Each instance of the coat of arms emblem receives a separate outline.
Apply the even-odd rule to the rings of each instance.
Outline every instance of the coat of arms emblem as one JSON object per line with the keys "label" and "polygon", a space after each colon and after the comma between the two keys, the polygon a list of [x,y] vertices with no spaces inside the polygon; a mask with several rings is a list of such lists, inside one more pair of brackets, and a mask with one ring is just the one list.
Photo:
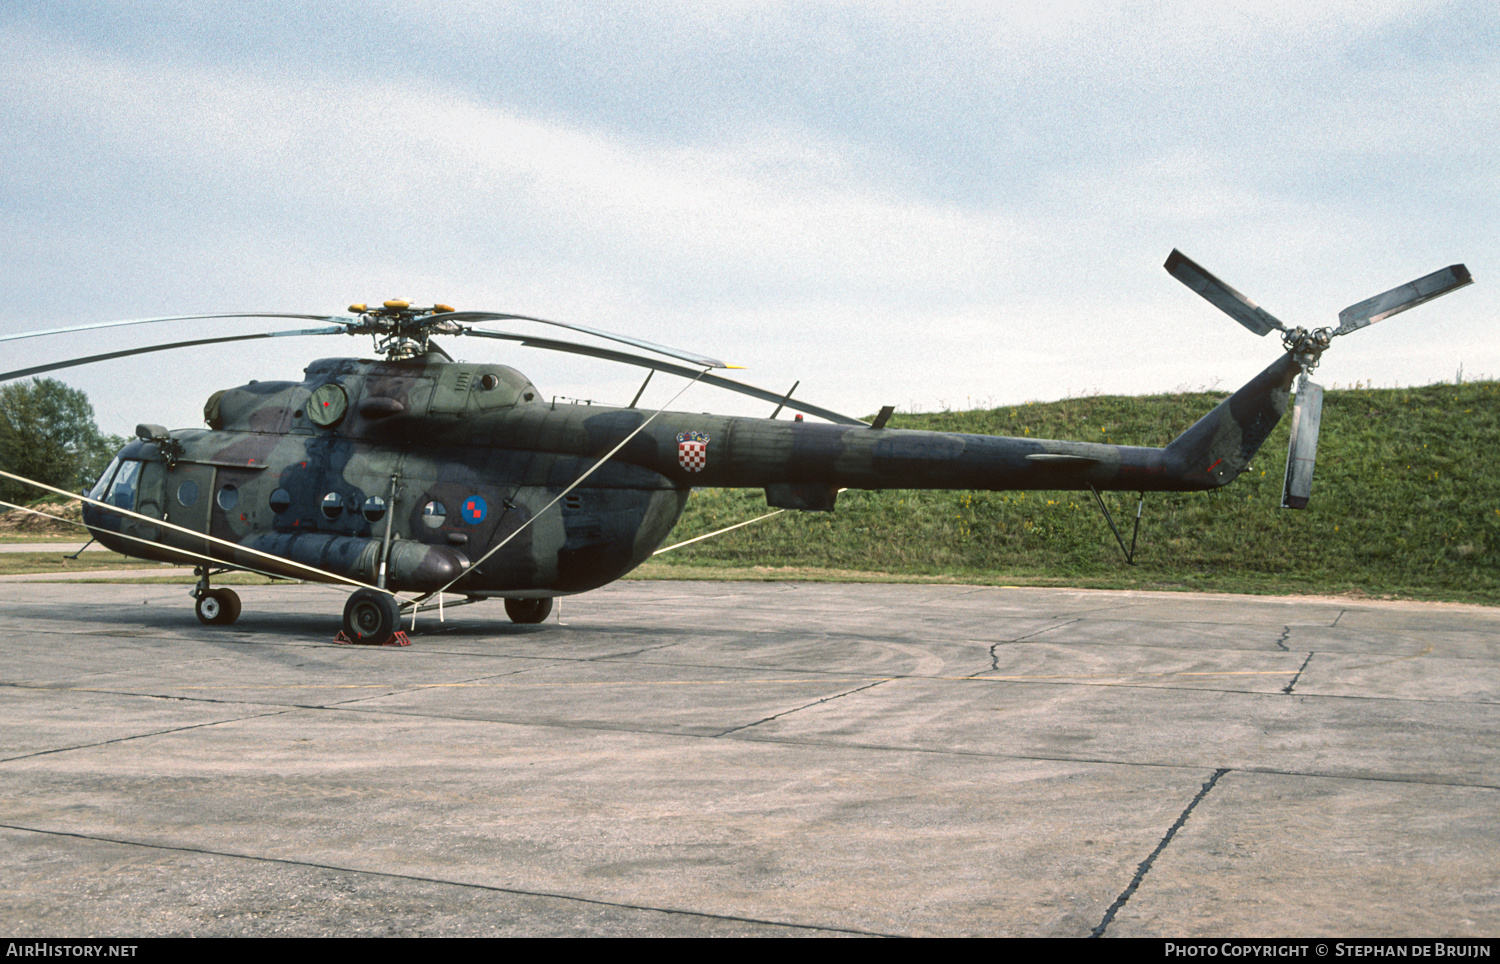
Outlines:
{"label": "coat of arms emblem", "polygon": [[685,471],[692,473],[700,472],[706,467],[708,435],[697,431],[690,431],[677,434],[679,463]]}

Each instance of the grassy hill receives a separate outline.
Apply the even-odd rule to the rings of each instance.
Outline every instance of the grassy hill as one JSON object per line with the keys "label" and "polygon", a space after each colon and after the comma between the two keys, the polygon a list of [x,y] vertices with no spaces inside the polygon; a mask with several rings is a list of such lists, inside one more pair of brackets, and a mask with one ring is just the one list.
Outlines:
{"label": "grassy hill", "polygon": [[[816,569],[1025,584],[1282,593],[1328,593],[1461,600],[1500,604],[1500,470],[1486,456],[1500,449],[1500,381],[1403,389],[1352,389],[1327,391],[1312,504],[1303,512],[1279,509],[1289,418],[1284,418],[1248,473],[1214,493],[1147,494],[1135,566],[1128,566],[1088,492],[844,492],[834,514],[791,512],[657,557],[642,574],[692,576],[702,567]],[[1133,398],[1102,396],[975,411],[895,416],[891,427],[1162,446],[1214,406],[1224,394],[1200,393]],[[667,545],[767,512],[761,490],[702,490],[695,493]],[[1104,494],[1128,540],[1137,497],[1132,492]]]}

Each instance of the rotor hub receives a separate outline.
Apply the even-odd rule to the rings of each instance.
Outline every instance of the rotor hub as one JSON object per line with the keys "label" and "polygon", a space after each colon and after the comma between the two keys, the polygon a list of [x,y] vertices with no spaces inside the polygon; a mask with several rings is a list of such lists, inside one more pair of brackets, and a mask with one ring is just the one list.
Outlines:
{"label": "rotor hub", "polygon": [[1332,329],[1327,327],[1310,330],[1301,327],[1283,330],[1282,340],[1284,349],[1293,354],[1303,373],[1310,373],[1316,369],[1321,359],[1321,355],[1329,346],[1334,333]]}
{"label": "rotor hub", "polygon": [[374,338],[376,351],[388,360],[403,360],[426,355],[432,348],[430,340],[434,334],[456,335],[464,333],[463,327],[456,322],[438,317],[454,312],[453,307],[440,304],[427,307],[413,306],[404,300],[392,299],[375,309],[363,304],[350,305],[349,310],[359,316],[357,321],[348,327],[349,334],[369,334]]}

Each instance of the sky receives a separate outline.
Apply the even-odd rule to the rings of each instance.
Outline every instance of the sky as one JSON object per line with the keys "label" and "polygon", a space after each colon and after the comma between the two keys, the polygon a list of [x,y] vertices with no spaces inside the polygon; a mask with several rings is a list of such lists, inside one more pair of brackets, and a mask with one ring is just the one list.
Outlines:
{"label": "sky", "polygon": [[[87,2],[7,2],[0,10],[0,159],[1,334],[127,318],[248,310],[327,314],[392,298],[554,318],[703,352],[747,367],[743,380],[862,418],[888,403],[903,411],[988,407],[1090,394],[1140,394],[1239,386],[1276,357],[1279,346],[1238,326],[1161,270],[1175,246],[1290,325],[1332,325],[1342,307],[1452,263],[1467,263],[1476,284],[1334,343],[1317,375],[1324,385],[1385,387],[1500,376],[1500,335],[1491,290],[1500,213],[1500,5],[1487,2],[1293,2],[863,3]],[[369,340],[335,336],[157,353],[56,374],[91,396],[104,431],[130,435],[138,421],[192,427],[211,391],[252,380],[295,379],[313,358],[370,355]],[[445,345],[457,358],[508,363],[529,375],[544,395],[624,404],[637,390],[642,370],[473,339]],[[244,321],[176,323],[0,343],[5,369],[124,347],[289,326]],[[771,406],[695,386],[675,409],[769,416]],[[641,404],[665,405],[682,382],[658,376]]]}

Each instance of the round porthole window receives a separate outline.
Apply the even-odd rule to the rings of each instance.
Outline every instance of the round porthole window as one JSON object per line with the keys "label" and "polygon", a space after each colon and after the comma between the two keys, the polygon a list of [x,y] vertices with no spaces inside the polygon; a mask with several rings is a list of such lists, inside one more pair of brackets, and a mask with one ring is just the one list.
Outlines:
{"label": "round porthole window", "polygon": [[325,517],[331,520],[339,517],[343,510],[343,503],[341,498],[336,492],[331,492],[324,496],[321,505],[322,511]]}
{"label": "round porthole window", "polygon": [[386,501],[380,496],[370,496],[364,503],[361,510],[365,519],[370,522],[376,522],[383,518],[386,512]]}
{"label": "round porthole window", "polygon": [[446,508],[440,501],[430,501],[422,509],[422,523],[429,528],[437,528],[442,526],[446,519]]}
{"label": "round porthole window", "polygon": [[271,495],[269,501],[269,505],[273,512],[279,514],[287,512],[290,508],[292,499],[289,492],[283,488],[277,488]]}
{"label": "round porthole window", "polygon": [[178,503],[185,507],[193,506],[199,498],[199,486],[197,482],[191,479],[185,481],[178,487],[176,495]]}
{"label": "round porthole window", "polygon": [[239,495],[237,487],[231,484],[227,484],[220,489],[216,500],[219,507],[227,512],[233,509],[237,506]]}

